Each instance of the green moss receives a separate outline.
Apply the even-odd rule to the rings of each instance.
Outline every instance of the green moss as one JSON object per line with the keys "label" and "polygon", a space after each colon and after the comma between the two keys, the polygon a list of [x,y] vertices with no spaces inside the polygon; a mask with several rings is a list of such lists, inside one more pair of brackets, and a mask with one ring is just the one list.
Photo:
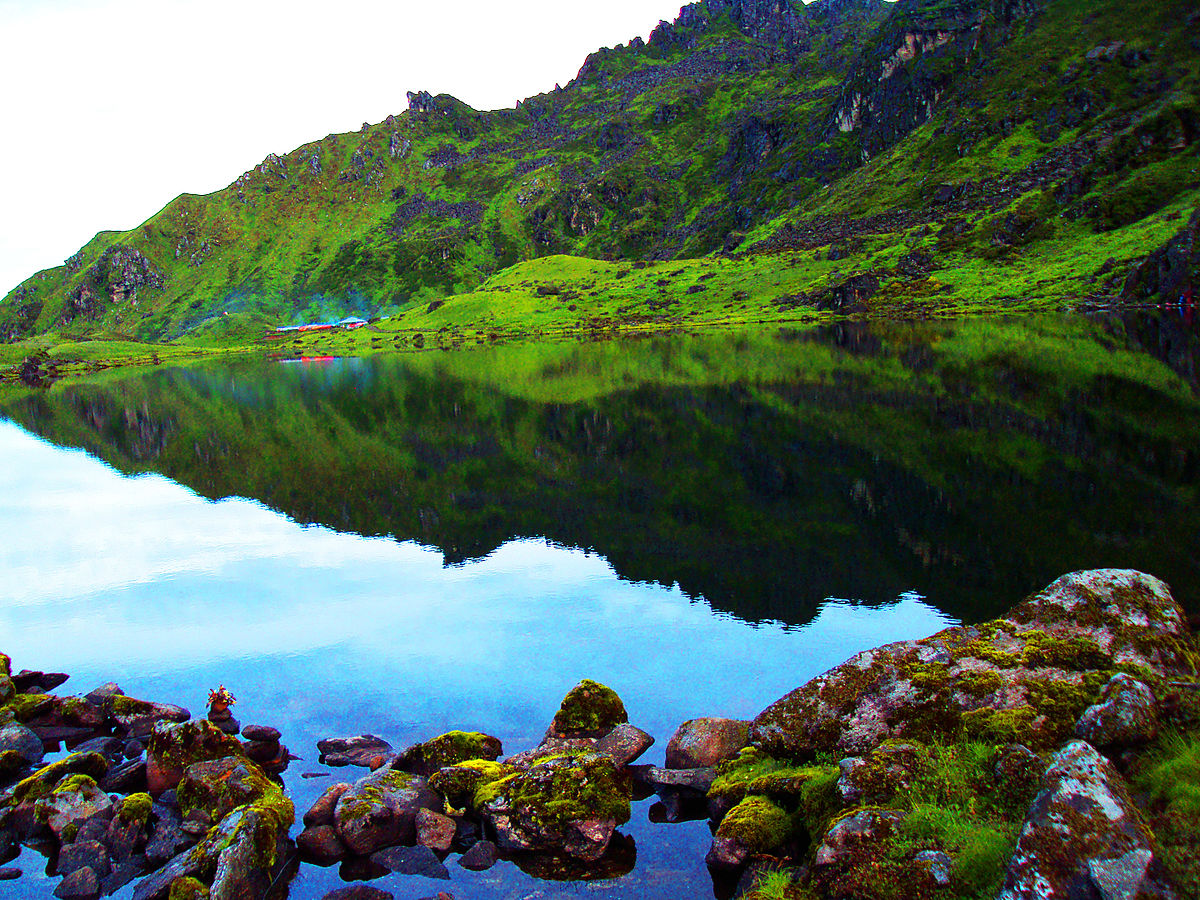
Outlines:
{"label": "green moss", "polygon": [[611,688],[589,679],[584,679],[568,692],[553,720],[552,730],[559,735],[606,733],[617,725],[628,721],[628,716],[620,698]]}
{"label": "green moss", "polygon": [[152,799],[148,793],[141,792],[129,795],[122,801],[118,810],[118,817],[123,823],[139,822],[144,824],[148,821],[152,808]]}
{"label": "green moss", "polygon": [[1200,889],[1200,730],[1166,732],[1138,762],[1131,774],[1131,786],[1135,794],[1149,798],[1150,821],[1161,849],[1161,854],[1172,881],[1183,895],[1194,896]]}
{"label": "green moss", "polygon": [[792,835],[794,827],[792,817],[768,798],[760,796],[749,796],[736,805],[722,820],[716,832],[717,837],[733,839],[752,852],[768,852],[784,845]]}
{"label": "green moss", "polygon": [[6,677],[11,676],[11,658],[3,653],[0,653],[0,676],[4,676]]}
{"label": "green moss", "polygon": [[61,832],[61,839],[64,844],[72,843],[78,835],[78,825],[74,823],[69,823],[64,826]]}
{"label": "green moss", "polygon": [[394,770],[382,770],[369,778],[365,785],[356,788],[354,798],[350,800],[343,799],[339,804],[339,808],[344,811],[339,813],[349,820],[356,820],[370,814],[384,804],[385,794],[406,788],[413,782],[414,776],[405,772]]}
{"label": "green moss", "polygon": [[7,708],[11,710],[19,721],[26,722],[48,710],[55,699],[51,695],[39,694],[16,694],[6,704]]}
{"label": "green moss", "polygon": [[570,822],[592,819],[612,820],[621,825],[630,818],[630,783],[619,772],[608,757],[598,753],[549,759],[485,785],[478,790],[475,798],[478,805],[500,802],[522,815],[531,817],[547,828],[561,828]]}
{"label": "green moss", "polygon": [[47,795],[62,779],[75,775],[88,776],[92,779],[101,777],[108,771],[108,763],[101,754],[92,752],[74,754],[45,766],[17,784],[14,790],[14,799],[18,804],[27,800],[35,800]]}
{"label": "green moss", "polygon": [[56,784],[52,791],[53,794],[62,794],[67,793],[99,790],[96,782],[91,776],[80,774],[75,774],[65,778]]}
{"label": "green moss", "polygon": [[217,821],[237,807],[254,803],[267,794],[274,784],[258,766],[248,760],[234,758],[224,763],[224,769],[199,778],[196,767],[188,767],[177,789],[179,806],[185,816],[197,810],[205,811],[212,821]]}
{"label": "green moss", "polygon": [[210,896],[209,887],[196,878],[188,876],[182,876],[172,880],[168,900],[207,900]]}
{"label": "green moss", "polygon": [[0,675],[0,707],[12,700],[16,695],[16,687],[12,680],[6,676]]}
{"label": "green moss", "polygon": [[132,717],[150,715],[153,711],[153,704],[145,701],[122,695],[116,695],[109,698],[110,708],[114,715]]}
{"label": "green moss", "polygon": [[429,780],[430,786],[443,795],[448,805],[456,809],[470,808],[477,809],[497,795],[498,790],[489,790],[489,786],[518,771],[515,767],[489,760],[479,759],[465,761],[442,769],[432,775]]}
{"label": "green moss", "polygon": [[438,769],[471,760],[494,759],[503,751],[500,741],[491,736],[477,732],[452,731],[415,746],[407,751],[402,762],[410,757],[421,759],[428,768]]}
{"label": "green moss", "polygon": [[231,756],[244,758],[245,754],[240,742],[233,736],[227,735],[206,719],[201,719],[178,724],[156,723],[150,737],[146,753],[155,757],[164,768],[180,771],[197,762],[222,758]]}

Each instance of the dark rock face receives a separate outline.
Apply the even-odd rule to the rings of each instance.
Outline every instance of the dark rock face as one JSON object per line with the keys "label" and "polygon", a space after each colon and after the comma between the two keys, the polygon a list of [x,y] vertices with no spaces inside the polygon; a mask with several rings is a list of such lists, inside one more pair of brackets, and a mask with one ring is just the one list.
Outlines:
{"label": "dark rock face", "polygon": [[1129,271],[1121,290],[1121,300],[1137,302],[1157,298],[1166,302],[1177,301],[1189,302],[1194,301],[1200,288],[1200,209],[1192,214],[1186,227],[1164,245],[1155,250]]}
{"label": "dark rock face", "polygon": [[1181,611],[1164,583],[1155,578],[1127,570],[1096,570],[1066,575],[1013,609],[1008,617],[978,626],[950,628],[922,641],[894,643],[862,653],[780,699],[754,719],[749,740],[773,756],[798,759],[824,749],[863,754],[887,738],[926,740],[965,732],[992,739],[1006,737],[1034,748],[1054,747],[1073,733],[1078,716],[1094,702],[1118,665],[1136,665],[1166,677],[1184,677],[1190,670],[1188,660],[1190,638]]}
{"label": "dark rock face", "polygon": [[1019,900],[1030,897],[1113,897],[1172,898],[1176,895],[1162,883],[1149,830],[1129,796],[1126,785],[1111,764],[1084,741],[1072,741],[1057,754],[1046,773],[1044,787],[1035,800],[1025,821],[998,900]]}

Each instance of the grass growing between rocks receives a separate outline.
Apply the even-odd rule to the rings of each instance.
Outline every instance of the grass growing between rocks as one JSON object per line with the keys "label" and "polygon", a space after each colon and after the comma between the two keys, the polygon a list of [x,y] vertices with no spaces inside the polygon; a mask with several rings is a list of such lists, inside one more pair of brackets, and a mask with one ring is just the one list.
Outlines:
{"label": "grass growing between rocks", "polygon": [[1183,896],[1200,896],[1200,728],[1188,731],[1173,731],[1160,738],[1155,749],[1140,762],[1132,775],[1131,784],[1135,792],[1145,796],[1151,823],[1166,865]]}

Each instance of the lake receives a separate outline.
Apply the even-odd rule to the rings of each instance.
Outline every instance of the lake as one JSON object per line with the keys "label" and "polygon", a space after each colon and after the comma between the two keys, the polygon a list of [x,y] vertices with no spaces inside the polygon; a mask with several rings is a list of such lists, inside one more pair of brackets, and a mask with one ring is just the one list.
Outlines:
{"label": "lake", "polygon": [[[779,696],[861,649],[995,616],[1067,570],[1105,566],[1135,567],[1164,578],[1187,609],[1200,610],[1198,478],[1200,338],[1169,313],[844,325],[816,330],[687,335],[328,360],[247,359],[121,374],[0,395],[0,563],[0,646],[19,668],[69,671],[68,693],[116,680],[129,695],[179,703],[202,715],[209,688],[228,686],[240,722],[276,725],[297,757],[284,777],[300,816],[328,784],[366,774],[319,764],[317,740],[373,732],[399,748],[456,728],[494,733],[510,754],[536,745],[568,688],[586,676],[611,685],[656,744],[641,761],[660,762],[677,724],[702,714],[750,718]],[[596,882],[539,880],[508,861],[474,874],[448,861],[452,883],[392,875],[373,883],[405,899],[449,891],[462,898],[711,896],[707,823],[654,824],[649,800],[636,803],[626,833],[637,847],[633,870]],[[44,859],[26,849],[16,863],[27,875],[5,885],[5,897],[49,897]],[[290,885],[292,897],[317,897],[342,883],[338,869],[303,865]]]}

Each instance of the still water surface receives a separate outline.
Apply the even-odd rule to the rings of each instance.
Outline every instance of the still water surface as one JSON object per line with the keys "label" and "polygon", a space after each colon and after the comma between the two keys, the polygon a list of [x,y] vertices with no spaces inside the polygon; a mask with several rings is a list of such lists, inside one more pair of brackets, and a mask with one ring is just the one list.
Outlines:
{"label": "still water surface", "polygon": [[[21,667],[71,672],[74,692],[116,679],[128,694],[180,703],[197,712],[218,682],[234,691],[240,721],[275,725],[299,757],[284,778],[301,814],[328,783],[314,746],[321,737],[374,732],[398,747],[457,728],[495,733],[510,753],[536,745],[564,693],[583,676],[610,684],[656,743],[643,761],[662,762],[666,741],[680,721],[706,714],[749,718],[782,694],[861,649],[993,615],[1066,569],[1125,564],[1166,576],[1185,605],[1195,607],[1197,413],[1194,335],[1171,333],[1171,352],[1161,351],[1169,321],[937,326],[693,338],[300,364],[257,361],[164,370],[8,398],[0,428],[0,647]],[[638,846],[634,871],[598,884],[540,882],[508,862],[475,874],[449,862],[453,884],[390,875],[376,883],[403,899],[449,890],[461,899],[599,895],[673,898],[711,895],[706,824],[652,825],[646,800],[623,829]],[[4,896],[49,896],[44,860],[26,851],[17,864],[28,872]],[[317,897],[340,883],[338,870],[304,866],[292,884],[292,897]]]}

